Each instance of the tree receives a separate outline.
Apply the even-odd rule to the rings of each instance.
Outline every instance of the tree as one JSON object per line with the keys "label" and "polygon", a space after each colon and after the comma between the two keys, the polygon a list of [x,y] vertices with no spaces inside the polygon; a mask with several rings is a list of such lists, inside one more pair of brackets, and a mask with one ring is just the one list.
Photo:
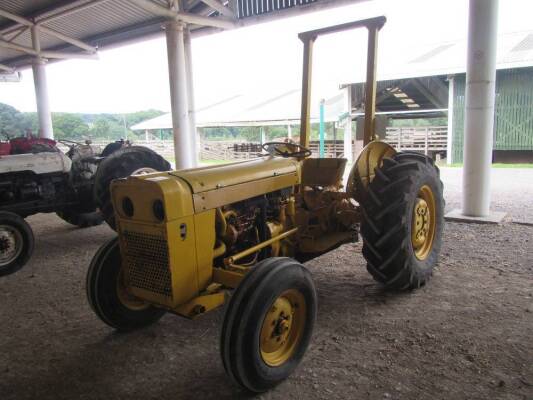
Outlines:
{"label": "tree", "polygon": [[6,139],[5,135],[12,137],[20,136],[24,134],[26,129],[30,127],[29,126],[28,121],[24,118],[24,114],[21,113],[13,107],[6,104],[0,103],[0,133],[3,137],[0,138],[1,139]]}

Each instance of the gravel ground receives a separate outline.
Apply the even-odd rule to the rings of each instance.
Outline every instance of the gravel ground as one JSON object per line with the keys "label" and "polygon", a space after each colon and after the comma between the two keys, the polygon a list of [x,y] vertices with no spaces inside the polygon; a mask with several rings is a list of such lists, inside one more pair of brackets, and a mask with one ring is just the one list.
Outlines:
{"label": "gravel ground", "polygon": [[[289,380],[258,398],[267,399],[533,399],[533,227],[507,223],[497,226],[447,223],[439,267],[428,285],[414,292],[398,294],[384,292],[366,273],[360,244],[348,245],[308,263],[318,288],[319,306],[317,326],[312,343],[302,364]],[[157,325],[129,334],[117,334],[96,318],[85,300],[84,281],[87,267],[97,247],[115,235],[105,226],[82,230],[71,228],[54,215],[35,215],[29,219],[37,238],[35,254],[31,262],[19,273],[0,279],[0,400],[47,399],[229,399],[251,397],[231,384],[226,377],[218,353],[218,337],[223,315],[222,311],[213,312],[193,322],[167,314]],[[494,208],[509,211],[514,218],[532,218],[533,170],[502,170],[495,170],[493,188]],[[459,206],[459,169],[442,169],[448,209]]]}
{"label": "gravel ground", "polygon": [[[492,205],[491,209],[495,211],[506,211],[514,221],[524,221],[533,222],[533,168],[493,168],[491,175],[491,195]],[[462,168],[441,168],[441,177],[445,185],[445,196],[447,203],[447,210],[461,208]]]}

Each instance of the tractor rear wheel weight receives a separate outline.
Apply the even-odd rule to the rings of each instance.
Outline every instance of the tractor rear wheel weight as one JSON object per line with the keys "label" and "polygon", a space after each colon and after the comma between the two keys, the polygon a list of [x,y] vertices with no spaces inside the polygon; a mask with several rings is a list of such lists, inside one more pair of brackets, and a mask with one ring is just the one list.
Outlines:
{"label": "tractor rear wheel weight", "polygon": [[171,169],[170,164],[158,154],[148,148],[140,146],[131,146],[115,151],[100,164],[97,170],[95,178],[94,196],[98,207],[99,207],[104,219],[113,230],[116,230],[114,211],[111,198],[110,187],[112,180],[127,177],[137,171],[141,171],[146,172],[148,167],[154,171],[167,171]]}
{"label": "tractor rear wheel weight", "polygon": [[123,276],[121,272],[121,258],[118,238],[114,238],[100,247],[92,260],[87,274],[86,287],[88,302],[95,313],[104,323],[120,331],[128,331],[147,326],[156,322],[165,314],[164,310],[152,306],[128,294],[122,280]]}
{"label": "tractor rear wheel weight", "polygon": [[276,385],[288,377],[297,366],[303,357],[310,341],[316,316],[316,292],[309,271],[295,260],[289,258],[273,257],[260,262],[249,272],[238,287],[228,303],[222,329],[220,349],[225,369],[234,382],[253,392],[263,392]]}
{"label": "tractor rear wheel weight", "polygon": [[34,236],[31,228],[27,222],[20,216],[11,212],[4,211],[0,211],[0,276],[4,276],[9,275],[18,271],[29,261],[34,249]]}
{"label": "tractor rear wheel weight", "polygon": [[366,260],[369,273],[379,282],[391,289],[413,289],[422,286],[430,277],[437,262],[441,246],[444,221],[444,210],[443,187],[439,177],[439,171],[430,158],[418,153],[400,152],[389,158],[384,159],[381,167],[377,168],[375,176],[360,202],[362,214],[361,232],[363,239],[363,254]]}

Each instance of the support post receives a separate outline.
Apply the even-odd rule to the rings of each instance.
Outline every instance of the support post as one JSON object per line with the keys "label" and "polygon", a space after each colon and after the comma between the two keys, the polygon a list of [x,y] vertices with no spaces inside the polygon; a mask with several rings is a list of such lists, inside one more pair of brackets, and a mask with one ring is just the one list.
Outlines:
{"label": "support post", "polygon": [[349,164],[353,163],[354,157],[354,153],[352,145],[352,119],[351,114],[352,110],[351,87],[352,86],[348,85],[344,88],[345,94],[344,98],[345,102],[345,106],[346,118],[344,121],[344,142],[343,144],[344,156],[347,160],[348,165]]}
{"label": "support post", "polygon": [[476,217],[487,217],[490,212],[490,180],[492,157],[495,92],[496,66],[497,23],[498,15],[498,0],[470,0],[469,8],[468,46],[466,80],[464,141],[463,194],[462,213],[467,216]]}
{"label": "support post", "polygon": [[196,162],[196,150],[193,139],[190,133],[188,95],[186,58],[185,54],[184,23],[172,20],[166,23],[166,35],[170,90],[172,119],[174,143],[175,165],[175,169],[182,169],[195,167]]}
{"label": "support post", "polygon": [[367,59],[365,97],[365,123],[363,144],[365,146],[373,140],[375,139],[375,120],[376,96],[377,51],[378,35],[380,27],[373,25],[368,27],[368,38]]}
{"label": "support post", "polygon": [[453,127],[454,111],[453,113],[454,107],[454,77],[450,76],[448,79],[449,84],[448,105],[448,111],[447,115],[448,119],[447,128],[447,136],[446,159],[446,163],[450,166],[453,162]]}
{"label": "support post", "polygon": [[287,127],[287,138],[290,140],[292,140],[292,128],[290,122],[288,122]]}
{"label": "support post", "polygon": [[[191,34],[189,28],[187,27],[184,32],[185,34],[184,39],[186,64],[187,84],[188,105],[189,125],[190,133],[193,147],[198,154],[199,152],[199,145],[198,134],[196,124],[196,113],[195,106],[194,87],[193,74],[192,51]],[[196,156],[193,160],[195,167],[197,164]]]}
{"label": "support post", "polygon": [[[39,126],[39,137],[53,139],[53,129],[51,112],[49,102],[48,90],[46,73],[45,60],[39,57],[36,57],[33,62],[32,67],[34,83],[36,101]],[[33,49],[38,53],[40,53],[40,37],[37,27],[33,26],[31,29]]]}
{"label": "support post", "polygon": [[302,87],[301,119],[300,126],[300,146],[309,147],[309,139],[311,131],[310,114],[311,93],[312,73],[312,60],[313,46],[316,36],[314,37],[308,37],[302,38],[304,43],[303,62]]}
{"label": "support post", "polygon": [[320,102],[319,131],[319,156],[320,158],[324,158],[325,150],[324,148],[325,144],[325,131],[324,110],[325,101],[323,98]]}
{"label": "support post", "polygon": [[427,157],[428,153],[428,148],[429,140],[428,142],[429,130],[427,126],[425,129],[424,153]]}

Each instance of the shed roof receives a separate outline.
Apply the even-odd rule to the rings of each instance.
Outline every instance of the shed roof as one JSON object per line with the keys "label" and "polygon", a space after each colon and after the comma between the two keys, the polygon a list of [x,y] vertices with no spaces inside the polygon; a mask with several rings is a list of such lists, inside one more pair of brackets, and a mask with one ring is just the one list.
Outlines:
{"label": "shed roof", "polygon": [[[162,33],[161,25],[167,18],[147,9],[152,5],[167,7],[171,0],[105,0],[2,0],[0,7],[0,72],[9,68],[26,67],[32,63],[33,55],[21,51],[21,47],[32,49],[31,29],[22,21],[14,20],[13,16],[23,18],[49,30],[40,34],[42,51],[72,51],[81,54],[80,48],[50,33],[51,30],[68,37],[99,48],[112,45],[117,45]],[[226,27],[238,27],[260,22],[265,20],[313,10],[320,7],[333,6],[349,2],[347,0],[183,0],[183,12],[192,18],[197,17],[209,18],[210,23],[203,26],[193,21],[190,26],[194,34],[214,32],[221,30],[215,25],[222,24]]]}

